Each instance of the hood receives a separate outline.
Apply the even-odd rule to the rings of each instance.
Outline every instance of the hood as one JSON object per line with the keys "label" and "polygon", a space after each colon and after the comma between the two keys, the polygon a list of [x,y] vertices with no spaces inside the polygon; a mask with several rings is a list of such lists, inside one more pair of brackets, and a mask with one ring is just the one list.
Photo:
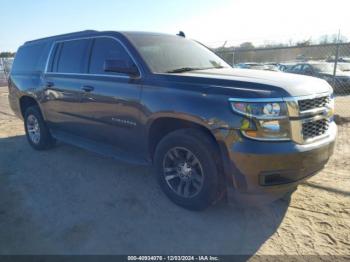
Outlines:
{"label": "hood", "polygon": [[279,72],[246,69],[228,68],[224,68],[220,69],[212,69],[192,71],[180,74],[178,75],[199,78],[206,78],[212,86],[233,89],[233,90],[240,89],[240,92],[255,90],[256,96],[259,97],[267,97],[268,95],[259,94],[262,92],[270,92],[270,97],[302,96],[328,92],[332,89],[326,81],[318,78],[294,74]]}

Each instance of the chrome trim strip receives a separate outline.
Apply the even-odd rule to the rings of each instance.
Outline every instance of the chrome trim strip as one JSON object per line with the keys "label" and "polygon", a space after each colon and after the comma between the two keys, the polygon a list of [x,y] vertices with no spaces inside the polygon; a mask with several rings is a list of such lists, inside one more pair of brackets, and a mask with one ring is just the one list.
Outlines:
{"label": "chrome trim strip", "polygon": [[119,76],[115,75],[111,75],[97,74],[92,74],[76,73],[65,73],[53,72],[49,72],[45,74],[48,75],[67,75],[84,76],[99,76],[103,77],[120,78],[129,78],[127,79],[131,78],[130,76],[118,75]]}
{"label": "chrome trim strip", "polygon": [[249,102],[253,103],[274,102],[284,102],[284,99],[281,97],[277,98],[229,98],[229,101],[232,102]]}
{"label": "chrome trim strip", "polygon": [[318,107],[320,108],[315,108],[304,111],[302,111],[300,112],[300,116],[312,115],[319,114],[325,114],[329,115],[328,114],[332,109],[328,107]]}
{"label": "chrome trim strip", "polygon": [[308,118],[296,120],[293,121],[299,121],[303,123],[314,122],[320,120],[328,120],[329,118],[328,116],[322,115],[315,115],[315,116]]}
{"label": "chrome trim strip", "polygon": [[295,142],[299,144],[303,144],[304,142],[304,140],[302,130],[302,125],[301,121],[297,120],[290,120],[290,131],[291,139]]}
{"label": "chrome trim strip", "polygon": [[327,96],[331,96],[332,94],[332,92],[321,92],[323,93],[312,94],[303,96],[287,97],[283,97],[284,101],[294,101],[310,99],[314,99],[320,97]]}
{"label": "chrome trim strip", "polygon": [[141,70],[139,65],[131,53],[127,48],[123,42],[119,39],[115,37],[106,35],[97,35],[99,36],[84,37],[80,37],[62,40],[53,41],[49,54],[46,61],[46,65],[45,67],[44,74],[50,74],[73,75],[80,75],[84,76],[88,75],[95,76],[103,76],[107,77],[124,78],[130,78],[130,76],[123,75],[119,75],[99,74],[84,74],[78,73],[80,74],[72,73],[52,72],[47,72],[48,68],[50,59],[52,55],[52,51],[53,51],[55,45],[59,43],[72,41],[88,39],[105,38],[109,38],[114,40],[120,44],[128,54],[138,69],[140,76],[137,78],[142,78],[142,70]]}
{"label": "chrome trim strip", "polygon": [[51,45],[50,49],[46,62],[45,68],[43,73],[46,74],[48,69],[50,59],[52,55],[53,50],[55,45],[55,43],[54,41]]}
{"label": "chrome trim strip", "polygon": [[254,140],[261,141],[269,142],[274,141],[278,142],[283,141],[291,141],[291,138],[260,138],[252,137],[247,135],[244,130],[241,130],[242,135],[247,138],[250,139]]}
{"label": "chrome trim strip", "polygon": [[289,116],[290,117],[299,117],[299,107],[298,100],[295,100],[289,99],[285,101],[286,103],[287,109]]}

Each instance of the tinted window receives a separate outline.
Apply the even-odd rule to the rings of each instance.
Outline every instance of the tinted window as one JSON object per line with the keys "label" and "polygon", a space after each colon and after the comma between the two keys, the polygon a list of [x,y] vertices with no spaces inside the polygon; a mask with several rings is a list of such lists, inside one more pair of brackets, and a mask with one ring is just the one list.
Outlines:
{"label": "tinted window", "polygon": [[172,72],[175,70],[180,70],[184,68],[203,69],[227,67],[231,67],[214,53],[205,47],[198,43],[179,36],[165,35],[134,34],[132,33],[127,35],[153,72],[161,73],[168,72]]}
{"label": "tinted window", "polygon": [[42,43],[29,44],[22,46],[17,52],[16,57],[14,61],[12,71],[13,73],[20,72],[24,72],[43,71],[46,63],[46,59],[48,54],[48,50],[50,45],[46,42],[40,42]]}
{"label": "tinted window", "polygon": [[304,65],[303,67],[303,71],[306,72],[312,72],[313,71],[311,66],[309,65]]}
{"label": "tinted window", "polygon": [[291,71],[298,72],[302,70],[302,65],[300,64],[295,66],[291,69],[293,70]]}
{"label": "tinted window", "polygon": [[56,57],[58,57],[57,70],[54,65],[54,71],[65,73],[84,73],[87,65],[88,55],[89,40],[75,40],[71,41],[67,41],[60,44],[59,56],[57,54]]}
{"label": "tinted window", "polygon": [[124,60],[128,61],[128,63],[132,64],[132,61],[130,57],[123,46],[115,40],[111,38],[95,38],[93,46],[93,50],[91,56],[90,64],[89,73],[94,74],[116,74],[112,72],[104,72],[104,66],[105,60]]}

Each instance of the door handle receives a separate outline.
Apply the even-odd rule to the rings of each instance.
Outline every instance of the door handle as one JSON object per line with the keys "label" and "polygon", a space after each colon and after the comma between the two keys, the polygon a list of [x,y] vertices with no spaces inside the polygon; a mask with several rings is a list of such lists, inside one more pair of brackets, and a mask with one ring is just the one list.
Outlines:
{"label": "door handle", "polygon": [[54,86],[54,83],[52,82],[46,82],[46,87],[48,87],[49,88]]}
{"label": "door handle", "polygon": [[94,87],[90,86],[84,86],[83,85],[82,90],[86,92],[90,92],[94,90]]}

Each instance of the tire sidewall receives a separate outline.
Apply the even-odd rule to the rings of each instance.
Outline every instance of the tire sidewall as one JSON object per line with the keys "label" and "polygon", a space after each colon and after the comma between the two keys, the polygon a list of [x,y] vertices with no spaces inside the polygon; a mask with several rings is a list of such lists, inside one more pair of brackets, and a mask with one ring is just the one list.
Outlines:
{"label": "tire sidewall", "polygon": [[[50,136],[47,129],[45,122],[42,116],[38,107],[34,106],[35,107],[29,107],[25,112],[24,121],[24,125],[27,139],[30,145],[35,149],[39,150],[46,149],[50,144]],[[37,119],[39,125],[40,131],[40,138],[39,143],[34,143],[31,139],[28,131],[27,124],[28,118],[31,114],[32,115]]]}
{"label": "tire sidewall", "polygon": [[[197,210],[200,210],[206,208],[214,202],[219,183],[218,169],[211,151],[213,148],[208,148],[195,137],[188,135],[174,134],[167,137],[160,142],[156,150],[154,162],[158,181],[167,196],[174,202],[186,208]],[[202,166],[204,179],[202,188],[198,194],[190,198],[185,198],[178,195],[170,188],[165,179],[163,168],[163,161],[166,154],[170,149],[176,147],[182,147],[191,151],[198,159]]]}

